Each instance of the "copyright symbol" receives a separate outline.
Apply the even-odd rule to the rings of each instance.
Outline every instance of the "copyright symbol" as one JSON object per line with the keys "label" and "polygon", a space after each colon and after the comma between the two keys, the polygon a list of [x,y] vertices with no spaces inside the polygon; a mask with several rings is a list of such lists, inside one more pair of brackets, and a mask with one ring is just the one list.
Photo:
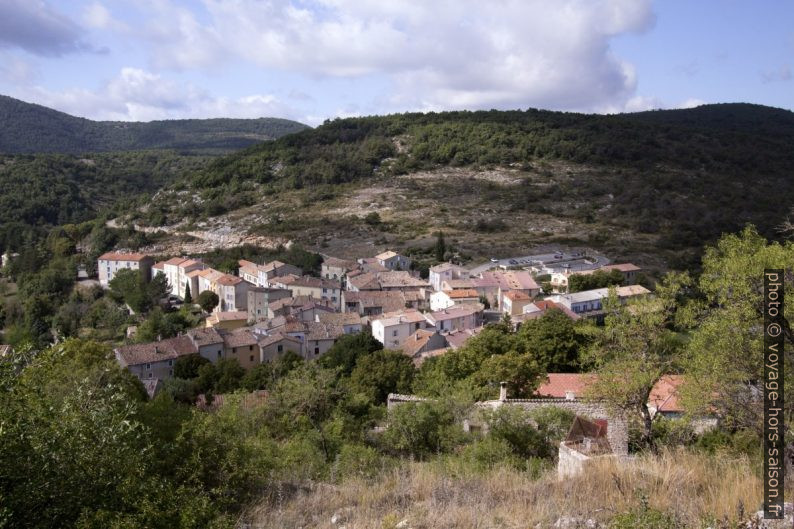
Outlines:
{"label": "copyright symbol", "polygon": [[780,335],[781,333],[781,328],[779,324],[775,323],[772,323],[767,326],[767,334],[772,337],[776,337]]}

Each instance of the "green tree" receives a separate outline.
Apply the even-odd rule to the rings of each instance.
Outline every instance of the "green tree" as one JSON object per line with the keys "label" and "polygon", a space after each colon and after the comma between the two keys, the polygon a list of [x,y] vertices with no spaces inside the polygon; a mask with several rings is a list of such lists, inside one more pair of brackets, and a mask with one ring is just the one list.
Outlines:
{"label": "green tree", "polygon": [[568,277],[568,291],[572,293],[588,290],[620,285],[624,282],[623,274],[618,270],[612,270],[608,271],[598,270],[590,274],[574,274]]}
{"label": "green tree", "polygon": [[[784,392],[794,393],[794,357],[791,346],[793,338],[788,316],[794,313],[794,281],[790,272],[794,267],[794,243],[768,243],[751,225],[738,234],[725,235],[714,247],[707,248],[703,260],[703,270],[698,283],[701,298],[690,304],[688,314],[694,327],[687,349],[686,368],[687,377],[682,390],[685,405],[692,414],[716,413],[728,429],[745,429],[761,434],[763,421],[762,381],[764,377],[763,316],[764,269],[786,269],[781,281],[786,292],[783,310],[787,322],[784,326]],[[790,425],[794,424],[794,402],[787,398],[784,413],[787,450],[791,456],[794,443]]]}
{"label": "green tree", "polygon": [[651,390],[661,377],[675,373],[681,368],[682,344],[679,335],[671,328],[675,321],[679,298],[690,285],[690,279],[686,274],[668,273],[657,287],[656,296],[636,299],[623,305],[618,301],[614,289],[605,301],[605,327],[596,336],[588,355],[596,369],[598,376],[596,380],[588,389],[591,396],[603,400],[608,406],[626,413],[640,416],[642,420],[642,430],[641,443],[653,447],[653,418],[648,402]]}
{"label": "green tree", "polygon": [[437,236],[434,250],[436,259],[439,262],[443,262],[445,256],[446,250],[446,246],[443,233],[444,232],[440,231],[435,235]]}
{"label": "green tree", "polygon": [[191,294],[190,285],[191,284],[187,283],[186,286],[184,298],[184,303],[187,305],[192,304],[193,299]]}
{"label": "green tree", "polygon": [[208,359],[198,354],[189,354],[191,355],[180,356],[174,363],[174,377],[184,379],[193,379],[198,377],[199,369],[204,365],[210,363]]}
{"label": "green tree", "polygon": [[399,351],[385,350],[379,350],[373,353],[360,357],[350,376],[351,385],[353,389],[364,394],[374,402],[379,404],[385,402],[389,393],[406,393],[410,391],[415,371],[412,359]]}
{"label": "green tree", "polygon": [[320,365],[326,368],[337,369],[342,376],[349,376],[352,372],[356,364],[360,359],[377,351],[382,349],[383,345],[373,337],[369,331],[365,331],[359,333],[347,334],[339,338],[329,350],[317,360]]}
{"label": "green tree", "polygon": [[198,303],[201,308],[206,312],[212,312],[218,305],[220,301],[218,295],[214,292],[209,290],[205,290],[198,295]]}
{"label": "green tree", "polygon": [[547,311],[539,318],[522,323],[519,332],[521,339],[525,341],[527,350],[535,357],[541,368],[548,372],[576,372],[580,366],[579,353],[587,344],[587,335],[579,331],[576,324],[564,313],[558,309],[552,309]]}

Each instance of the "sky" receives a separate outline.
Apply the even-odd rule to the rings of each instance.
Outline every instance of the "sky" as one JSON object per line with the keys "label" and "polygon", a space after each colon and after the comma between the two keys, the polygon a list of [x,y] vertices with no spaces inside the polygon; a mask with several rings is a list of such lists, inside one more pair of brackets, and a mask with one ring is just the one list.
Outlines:
{"label": "sky", "polygon": [[332,118],[413,111],[537,108],[600,113],[630,112],[658,108],[685,108],[707,103],[750,102],[794,110],[794,1],[777,0],[373,0],[0,0],[0,93],[90,119],[146,121],[160,119],[227,117],[282,117],[316,125]]}

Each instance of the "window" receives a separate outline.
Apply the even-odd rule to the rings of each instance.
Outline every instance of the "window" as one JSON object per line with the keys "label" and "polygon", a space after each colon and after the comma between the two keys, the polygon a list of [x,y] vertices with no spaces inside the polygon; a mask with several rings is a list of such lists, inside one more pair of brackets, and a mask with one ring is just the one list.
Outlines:
{"label": "window", "polygon": [[249,359],[252,363],[254,360],[254,356],[252,355],[250,355]]}
{"label": "window", "polygon": [[147,363],[146,365],[146,369],[149,370],[151,369],[151,364]]}
{"label": "window", "polygon": [[398,330],[394,330],[393,329],[392,334],[393,337],[397,337],[398,335]]}
{"label": "window", "polygon": [[252,351],[253,350],[253,346],[251,345],[249,345],[249,351]]}
{"label": "window", "polygon": [[148,378],[150,379],[153,378],[153,375],[150,371],[148,374]]}
{"label": "window", "polygon": [[283,352],[283,345],[279,344],[277,347],[277,352],[279,353]]}
{"label": "window", "polygon": [[315,355],[319,355],[320,352],[319,347],[315,347],[314,351],[315,353]]}
{"label": "window", "polygon": [[169,366],[172,366],[173,364],[173,360],[169,360],[168,363]]}
{"label": "window", "polygon": [[173,376],[173,369],[170,369],[169,371],[169,375],[172,376]]}
{"label": "window", "polygon": [[217,351],[218,358],[220,358],[222,355],[222,351],[220,350]]}
{"label": "window", "polygon": [[322,291],[324,294],[327,293],[327,288],[323,288]]}

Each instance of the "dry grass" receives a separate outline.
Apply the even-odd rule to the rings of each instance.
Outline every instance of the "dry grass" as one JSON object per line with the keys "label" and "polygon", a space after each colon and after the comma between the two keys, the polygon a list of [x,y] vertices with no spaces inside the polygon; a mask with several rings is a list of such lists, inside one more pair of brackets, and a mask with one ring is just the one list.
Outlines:
{"label": "dry grass", "polygon": [[[529,474],[507,469],[498,469],[485,474],[450,472],[433,463],[408,463],[374,481],[351,480],[339,485],[315,484],[285,501],[264,503],[251,510],[247,517],[253,528],[275,528],[344,527],[348,529],[392,528],[404,519],[411,528],[520,528],[551,527],[561,515],[580,517],[607,522],[616,514],[640,508],[643,503],[674,516],[688,527],[701,527],[705,518],[736,519],[739,508],[753,513],[759,508],[762,491],[761,481],[747,460],[724,455],[710,456],[677,450],[654,456],[643,456],[626,463],[604,462],[593,466],[582,476],[563,482],[558,481],[554,470],[534,481]],[[340,517],[336,526],[330,522],[335,513]]]}

